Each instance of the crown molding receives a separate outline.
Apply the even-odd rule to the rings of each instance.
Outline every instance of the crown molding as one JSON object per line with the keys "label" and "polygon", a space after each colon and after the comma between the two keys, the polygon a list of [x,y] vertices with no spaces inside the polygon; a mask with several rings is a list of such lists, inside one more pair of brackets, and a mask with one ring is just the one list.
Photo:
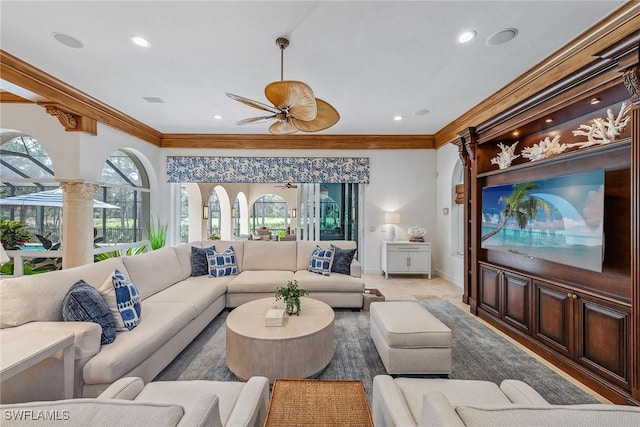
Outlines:
{"label": "crown molding", "polygon": [[240,134],[182,134],[163,134],[160,145],[164,148],[224,148],[247,149],[330,149],[335,150],[354,149],[435,149],[435,137],[431,135],[349,135],[301,134],[288,135]]}
{"label": "crown molding", "polygon": [[115,128],[153,144],[159,145],[162,134],[158,131],[144,124],[98,100],[39,69],[0,49],[0,75],[2,79],[34,93],[41,97],[39,101],[51,104],[56,104],[73,113]]}
{"label": "crown molding", "polygon": [[1,90],[0,91],[0,103],[31,103],[33,102],[29,100],[12,93],[7,91]]}
{"label": "crown molding", "polygon": [[513,81],[435,133],[436,148],[446,144],[458,138],[458,133],[467,128],[477,126],[497,115],[503,111],[520,103],[558,81],[600,59],[599,54],[610,46],[620,41],[631,34],[637,33],[640,26],[640,2],[634,1],[628,1],[606,17],[569,42]]}

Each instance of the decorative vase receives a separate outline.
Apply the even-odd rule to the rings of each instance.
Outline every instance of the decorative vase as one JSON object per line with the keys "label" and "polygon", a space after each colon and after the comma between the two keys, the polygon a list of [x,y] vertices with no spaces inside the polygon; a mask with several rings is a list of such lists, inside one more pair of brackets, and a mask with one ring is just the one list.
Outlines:
{"label": "decorative vase", "polygon": [[286,306],[285,310],[288,315],[292,315],[294,314],[299,315],[300,309],[300,302],[299,298],[291,298],[286,300]]}

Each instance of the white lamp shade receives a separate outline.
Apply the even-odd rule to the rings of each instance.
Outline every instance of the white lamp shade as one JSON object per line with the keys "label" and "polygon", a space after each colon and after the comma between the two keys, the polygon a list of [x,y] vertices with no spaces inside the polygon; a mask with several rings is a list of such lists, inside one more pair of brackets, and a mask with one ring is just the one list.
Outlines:
{"label": "white lamp shade", "polygon": [[385,212],[384,221],[387,224],[399,224],[400,222],[400,216],[398,212]]}

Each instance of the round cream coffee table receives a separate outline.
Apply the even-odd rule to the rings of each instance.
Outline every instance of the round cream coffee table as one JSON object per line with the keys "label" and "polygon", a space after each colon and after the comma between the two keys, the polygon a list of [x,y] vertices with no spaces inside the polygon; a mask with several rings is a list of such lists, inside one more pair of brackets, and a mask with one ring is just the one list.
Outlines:
{"label": "round cream coffee table", "polygon": [[283,327],[265,326],[265,314],[274,302],[276,298],[265,298],[243,304],[231,311],[226,320],[226,361],[229,368],[239,379],[246,380],[252,376],[265,376],[272,383],[278,378],[308,378],[316,376],[323,371],[333,358],[335,337],[334,332],[334,312],[330,306],[320,301],[309,298],[301,298],[301,311],[299,316],[295,315],[290,316],[285,314]]}

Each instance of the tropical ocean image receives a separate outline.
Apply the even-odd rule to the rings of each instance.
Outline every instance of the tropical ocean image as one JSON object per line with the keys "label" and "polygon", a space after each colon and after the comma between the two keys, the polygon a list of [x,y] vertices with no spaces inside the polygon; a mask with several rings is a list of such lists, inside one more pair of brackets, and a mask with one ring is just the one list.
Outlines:
{"label": "tropical ocean image", "polygon": [[604,169],[529,182],[486,187],[482,191],[482,224],[481,247],[485,249],[506,251],[528,257],[539,258],[598,272],[602,272],[603,250],[604,176]]}

